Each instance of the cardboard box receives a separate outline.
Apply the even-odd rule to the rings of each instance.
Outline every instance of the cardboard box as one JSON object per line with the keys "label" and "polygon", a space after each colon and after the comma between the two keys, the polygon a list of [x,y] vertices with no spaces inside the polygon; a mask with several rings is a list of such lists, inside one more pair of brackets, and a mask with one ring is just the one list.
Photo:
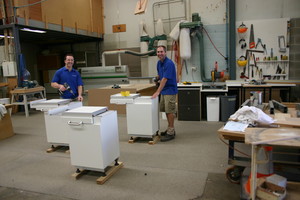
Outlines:
{"label": "cardboard box", "polygon": [[281,200],[285,198],[286,194],[286,188],[278,185],[272,184],[274,183],[267,182],[265,178],[260,178],[259,181],[256,193],[256,196],[262,200]]}
{"label": "cardboard box", "polygon": [[277,185],[281,187],[286,188],[287,183],[287,179],[285,177],[275,174],[272,175],[267,177],[266,178],[266,182],[267,182]]}
{"label": "cardboard box", "polygon": [[154,84],[131,84],[129,85],[120,85],[121,88],[119,88],[115,89],[111,86],[100,88],[89,89],[88,92],[88,105],[91,106],[107,106],[109,110],[116,110],[118,114],[126,114],[126,105],[121,105],[111,104],[110,101],[110,96],[116,94],[120,93],[122,91],[129,91],[131,94],[138,93],[142,96],[152,96],[153,94],[156,90],[156,88]]}
{"label": "cardboard box", "polygon": [[10,137],[14,135],[14,133],[13,129],[10,115],[8,113],[4,115],[4,117],[0,119],[0,140],[2,140]]}

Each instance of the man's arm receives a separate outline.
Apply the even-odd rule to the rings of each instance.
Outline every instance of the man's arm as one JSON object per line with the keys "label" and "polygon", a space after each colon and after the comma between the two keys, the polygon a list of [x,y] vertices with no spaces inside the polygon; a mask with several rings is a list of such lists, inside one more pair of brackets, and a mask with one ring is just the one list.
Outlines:
{"label": "man's arm", "polygon": [[82,93],[83,89],[83,87],[82,86],[78,86],[78,99],[79,101],[83,101]]}
{"label": "man's arm", "polygon": [[152,98],[155,98],[160,94],[164,87],[168,79],[167,78],[163,78],[160,82],[160,86],[159,87],[156,91],[152,96]]}
{"label": "man's arm", "polygon": [[51,86],[54,88],[56,88],[62,91],[65,91],[66,89],[63,85],[59,84],[56,82],[51,82]]}

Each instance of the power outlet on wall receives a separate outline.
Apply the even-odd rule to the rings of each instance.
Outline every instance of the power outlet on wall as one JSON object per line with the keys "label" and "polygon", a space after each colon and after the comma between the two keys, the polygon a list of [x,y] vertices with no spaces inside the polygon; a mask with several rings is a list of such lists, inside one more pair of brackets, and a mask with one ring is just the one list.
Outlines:
{"label": "power outlet on wall", "polygon": [[195,67],[191,67],[192,71],[197,71],[197,68]]}

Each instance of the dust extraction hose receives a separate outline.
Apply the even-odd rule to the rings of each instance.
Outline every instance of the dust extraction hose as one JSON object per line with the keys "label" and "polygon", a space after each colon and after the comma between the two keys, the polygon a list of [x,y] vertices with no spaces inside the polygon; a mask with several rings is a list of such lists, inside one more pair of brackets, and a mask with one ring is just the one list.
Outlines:
{"label": "dust extraction hose", "polygon": [[117,50],[113,51],[104,51],[102,54],[102,66],[106,66],[105,63],[105,55],[110,55],[119,54],[119,65],[121,65],[120,53],[121,54],[129,54],[137,56],[143,56],[150,55],[156,52],[154,51],[156,50],[151,50],[143,53],[131,51],[129,50]]}

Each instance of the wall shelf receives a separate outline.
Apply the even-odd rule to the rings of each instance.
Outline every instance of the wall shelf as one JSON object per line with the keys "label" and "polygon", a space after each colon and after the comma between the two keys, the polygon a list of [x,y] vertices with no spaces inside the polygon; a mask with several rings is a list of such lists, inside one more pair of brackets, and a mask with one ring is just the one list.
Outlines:
{"label": "wall shelf", "polygon": [[256,61],[256,63],[277,63],[275,62],[280,63],[287,63],[290,61],[288,60],[267,60],[265,61]]}

